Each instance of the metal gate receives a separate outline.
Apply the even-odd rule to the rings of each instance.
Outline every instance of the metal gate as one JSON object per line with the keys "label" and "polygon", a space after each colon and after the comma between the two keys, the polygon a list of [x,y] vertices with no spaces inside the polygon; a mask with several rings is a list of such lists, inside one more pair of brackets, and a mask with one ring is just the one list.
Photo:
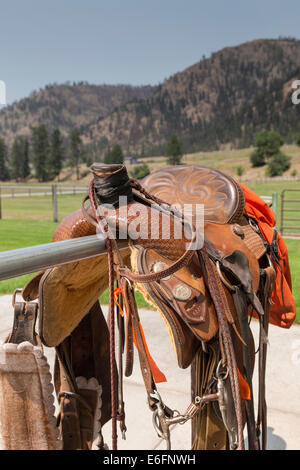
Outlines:
{"label": "metal gate", "polygon": [[[280,224],[280,231],[281,235],[290,236],[300,237],[300,189],[286,189],[281,192],[281,209],[280,213],[281,217]],[[287,193],[295,193],[288,197]],[[296,214],[296,216],[293,215]]]}

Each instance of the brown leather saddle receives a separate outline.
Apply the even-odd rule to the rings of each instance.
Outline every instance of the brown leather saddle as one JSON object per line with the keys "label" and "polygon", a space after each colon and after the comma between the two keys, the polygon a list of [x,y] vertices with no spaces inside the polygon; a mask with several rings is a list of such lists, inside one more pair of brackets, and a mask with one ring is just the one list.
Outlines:
{"label": "brown leather saddle", "polygon": [[[245,316],[253,309],[262,315],[263,309],[258,297],[261,286],[261,269],[269,267],[265,246],[254,224],[250,224],[244,213],[245,200],[239,185],[231,178],[216,170],[196,165],[182,165],[157,171],[145,178],[141,185],[129,179],[125,168],[119,165],[108,166],[94,164],[92,168],[94,179],[91,208],[77,211],[64,219],[54,233],[53,241],[95,234],[99,222],[94,208],[109,206],[101,216],[109,228],[114,227],[118,235],[125,230],[132,243],[131,249],[122,251],[122,260],[115,258],[114,265],[118,267],[116,276],[125,292],[133,282],[161,314],[166,322],[179,365],[184,368],[190,365],[201,347],[221,337],[220,314],[224,315],[224,321],[235,334],[240,350],[243,340],[241,321],[233,292],[240,289],[244,303],[242,309]],[[102,385],[102,397],[105,404],[102,416],[102,425],[110,418],[110,397],[117,396],[118,390],[109,390],[109,379],[114,372],[108,347],[110,334],[102,315],[98,300],[111,281],[109,274],[110,265],[106,255],[54,268],[38,275],[23,289],[23,297],[28,302],[39,297],[39,334],[44,344],[57,349],[56,388],[63,406],[69,407],[73,413],[79,389],[74,392],[74,376],[96,377]],[[204,233],[204,248],[192,252],[186,248],[191,240],[186,234],[181,218],[185,209],[184,204],[188,206],[188,226],[192,227],[196,220],[194,206],[203,205],[202,218]],[[126,375],[132,370],[132,331],[136,317],[130,315],[125,326],[118,320],[121,337],[126,332]],[[87,440],[78,430],[75,444],[69,437],[69,448],[78,448],[80,439]],[[242,352],[237,358],[238,369],[243,373],[246,369]],[[119,400],[118,418],[125,429],[123,404]],[[169,220],[170,238],[164,239],[161,234]],[[157,233],[145,220],[146,216],[156,221]],[[131,290],[125,299],[125,306],[132,309]],[[62,377],[66,377],[68,391],[65,395],[60,391],[64,385]],[[105,362],[111,364],[110,371],[102,369]],[[64,436],[70,435],[70,428],[65,424]],[[127,197],[126,204],[118,202],[120,197]],[[214,287],[214,275],[218,281]],[[252,348],[252,336],[248,339]],[[183,236],[177,239],[178,232]]]}

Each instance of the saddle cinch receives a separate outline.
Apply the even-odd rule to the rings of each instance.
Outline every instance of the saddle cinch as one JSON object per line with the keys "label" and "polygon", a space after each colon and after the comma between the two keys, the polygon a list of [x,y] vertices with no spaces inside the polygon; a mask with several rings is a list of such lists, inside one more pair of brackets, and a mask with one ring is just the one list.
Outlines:
{"label": "saddle cinch", "polygon": [[[95,234],[98,230],[105,235],[108,254],[53,268],[37,275],[23,288],[22,295],[27,309],[38,297],[38,336],[44,345],[57,348],[54,379],[59,405],[58,425],[64,449],[78,449],[105,448],[100,427],[112,419],[112,448],[117,449],[117,421],[124,436],[126,431],[124,403],[122,393],[122,376],[132,374],[134,342],[138,350],[141,369],[156,432],[170,444],[170,425],[192,420],[192,449],[244,449],[243,428],[247,424],[249,449],[266,448],[265,369],[269,303],[274,285],[274,270],[254,221],[247,218],[244,212],[245,201],[239,185],[231,178],[216,170],[194,165],[180,165],[155,172],[144,179],[141,184],[129,178],[125,166],[94,164],[91,168],[93,176],[88,195],[80,209],[63,220],[54,233],[53,241]],[[134,297],[133,285],[140,290],[147,301],[159,311],[166,323],[179,366],[185,368],[192,366],[192,402],[182,415],[168,408],[163,402],[155,384],[164,378],[153,361],[147,348]],[[252,377],[254,365],[254,343],[247,319],[254,311],[260,321],[258,416],[255,422]],[[115,307],[116,303],[119,339],[126,355],[124,371],[122,358],[115,360]],[[104,318],[98,299],[109,286],[109,310],[108,325]],[[119,250],[116,241],[120,237],[130,241],[128,248]],[[18,342],[29,340],[23,330]],[[84,207],[88,198],[91,206]]]}

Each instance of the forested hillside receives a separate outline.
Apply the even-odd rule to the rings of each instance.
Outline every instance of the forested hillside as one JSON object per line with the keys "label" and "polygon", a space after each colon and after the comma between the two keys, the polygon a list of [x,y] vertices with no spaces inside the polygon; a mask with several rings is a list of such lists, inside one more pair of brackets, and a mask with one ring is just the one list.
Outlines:
{"label": "forested hillside", "polygon": [[258,130],[274,126],[287,138],[299,129],[298,119],[299,109],[290,102],[290,80],[298,76],[300,60],[300,41],[288,39],[279,40],[256,40],[237,47],[224,49],[203,60],[182,72],[176,74],[164,83],[146,100],[123,105],[108,116],[87,128],[85,134],[85,142],[94,145],[98,142],[100,152],[104,143],[111,145],[117,142],[125,148],[128,153],[145,154],[162,154],[165,144],[172,134],[176,134],[183,140],[185,151],[192,151],[216,148],[223,143],[232,142],[234,146],[242,146],[253,142],[255,134]]}

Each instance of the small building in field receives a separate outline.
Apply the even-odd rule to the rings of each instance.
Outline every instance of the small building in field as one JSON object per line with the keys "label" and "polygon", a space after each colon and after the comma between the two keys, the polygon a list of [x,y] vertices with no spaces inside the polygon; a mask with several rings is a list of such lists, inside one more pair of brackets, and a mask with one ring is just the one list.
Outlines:
{"label": "small building in field", "polygon": [[139,164],[143,162],[139,161],[137,157],[135,156],[127,156],[124,158],[124,162],[125,166],[127,163],[128,165],[131,164]]}

